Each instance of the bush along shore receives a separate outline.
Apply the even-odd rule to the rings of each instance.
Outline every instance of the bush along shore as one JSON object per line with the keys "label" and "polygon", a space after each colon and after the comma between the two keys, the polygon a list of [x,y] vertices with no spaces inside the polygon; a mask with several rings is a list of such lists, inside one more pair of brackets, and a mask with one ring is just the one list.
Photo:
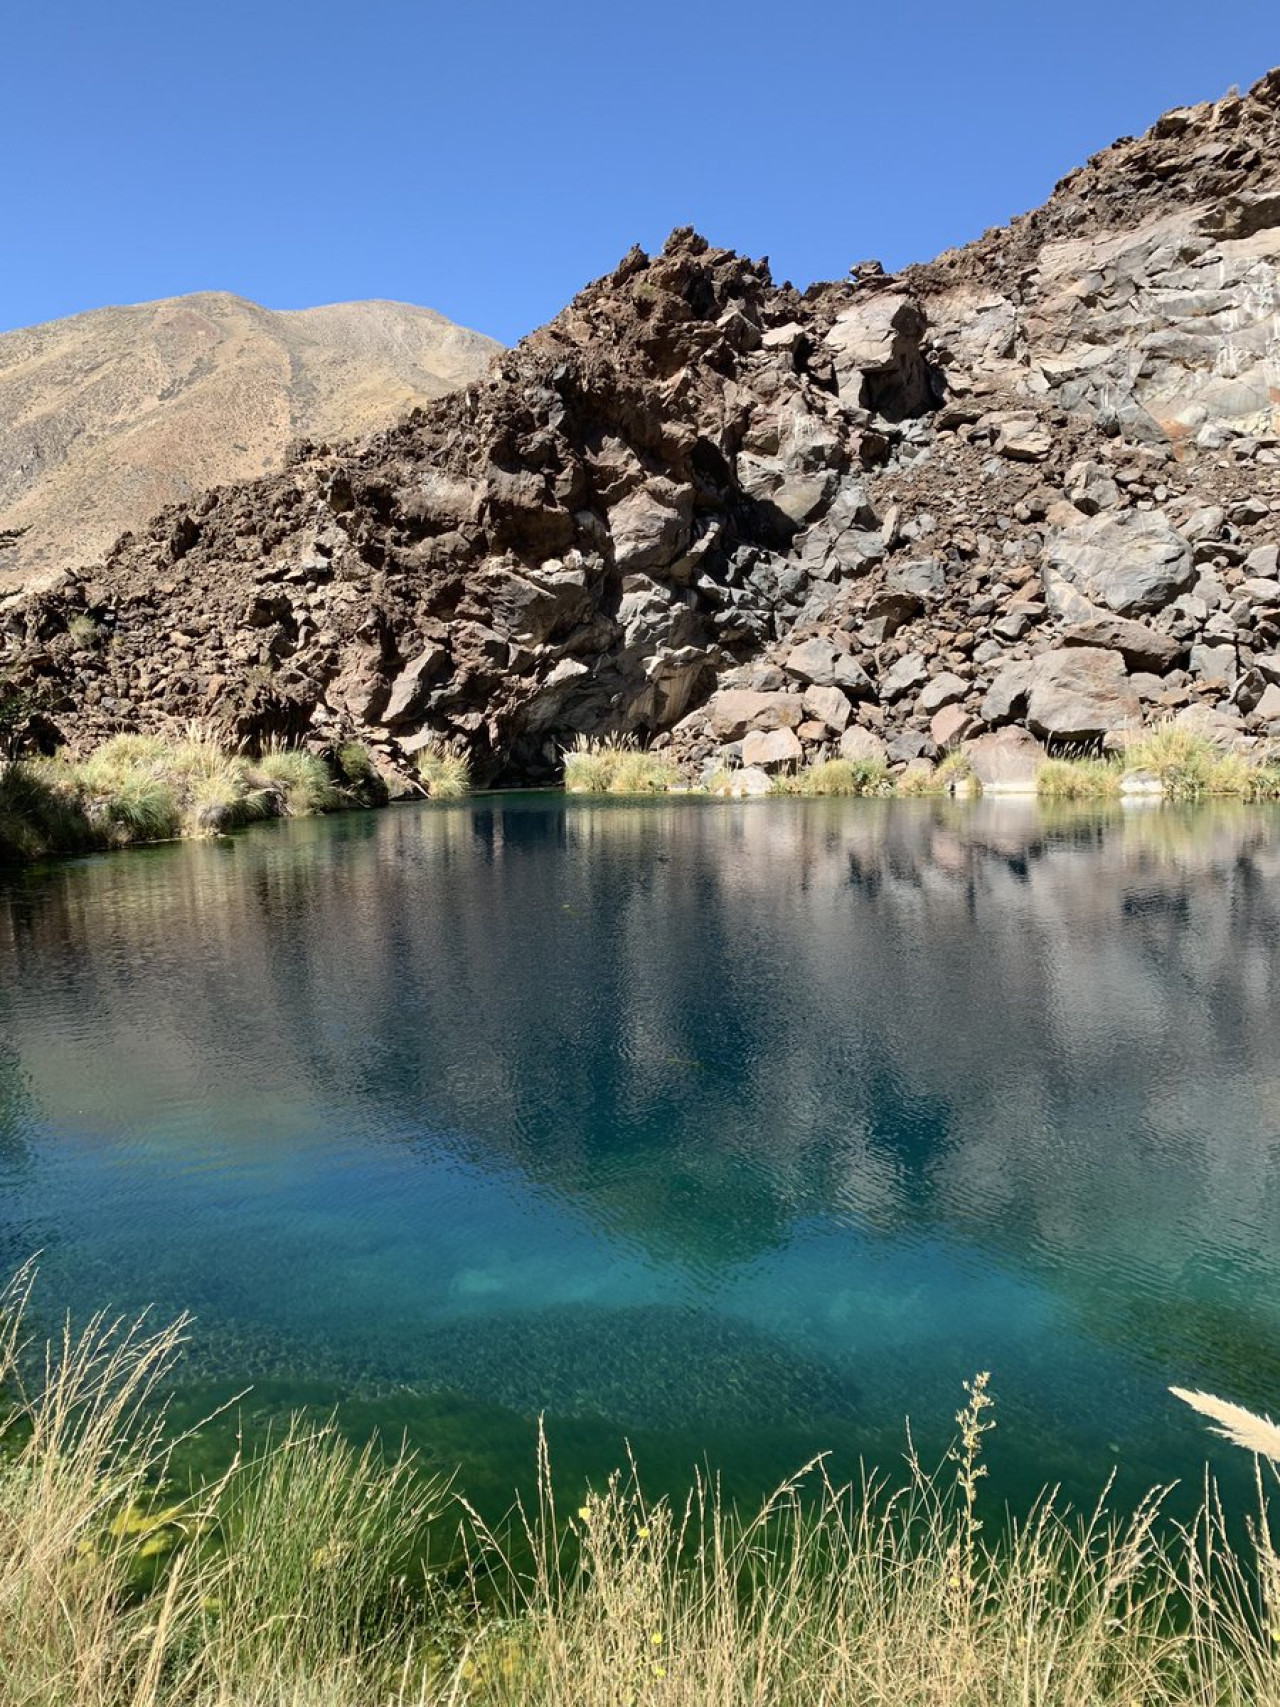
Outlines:
{"label": "bush along shore", "polygon": [[86,757],[12,759],[0,766],[0,859],[29,859],[183,838],[217,835],[265,818],[303,816],[349,807],[385,804],[389,790],[364,748],[354,743],[340,748],[329,758],[275,744],[254,756],[229,751],[212,735],[193,728],[181,737],[123,734],[108,741]]}
{"label": "bush along shore", "polygon": [[[596,1488],[554,1488],[546,1442],[538,1435],[539,1497],[496,1529],[407,1452],[349,1445],[333,1427],[294,1420],[273,1440],[241,1448],[220,1478],[184,1487],[177,1468],[183,1440],[167,1437],[161,1395],[184,1331],[100,1317],[34,1356],[21,1327],[33,1280],[26,1270],[0,1299],[0,1699],[9,1707],[654,1707],[722,1707],[862,1703],[888,1707],[1258,1707],[1280,1692],[1280,1567],[1263,1520],[1235,1545],[1214,1489],[1189,1525],[1165,1521],[1157,1493],[1131,1513],[1074,1513],[1048,1494],[1021,1518],[982,1515],[983,1446],[995,1414],[985,1375],[967,1383],[952,1450],[932,1475],[910,1453],[898,1483],[867,1474],[856,1486],[836,1487],[816,1459],[750,1513],[729,1509],[705,1478],[683,1500],[647,1499],[634,1467]],[[1280,1429],[1206,1394],[1180,1394],[1231,1438],[1265,1458],[1280,1452]]]}
{"label": "bush along shore", "polygon": [[1145,797],[1186,803],[1222,797],[1252,802],[1280,801],[1280,757],[1266,748],[1248,752],[1218,746],[1211,738],[1174,722],[1150,727],[1108,753],[1085,747],[1049,753],[1023,730],[1009,728],[945,754],[936,762],[921,758],[893,767],[874,744],[850,743],[846,752],[801,765],[721,764],[705,767],[694,781],[683,775],[662,750],[647,751],[624,739],[583,740],[565,754],[564,783],[570,793],[650,794],[676,792],[736,798],[783,796],[797,797],[1030,795],[1055,800],[1119,800]]}

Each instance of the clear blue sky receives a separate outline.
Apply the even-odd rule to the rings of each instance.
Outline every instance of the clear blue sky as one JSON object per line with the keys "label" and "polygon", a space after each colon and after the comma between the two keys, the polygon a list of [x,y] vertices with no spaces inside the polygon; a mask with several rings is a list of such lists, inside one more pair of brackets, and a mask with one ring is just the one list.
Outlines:
{"label": "clear blue sky", "polygon": [[1059,176],[1117,135],[1141,131],[1166,106],[1214,97],[1280,63],[1280,0],[774,0],[375,0],[339,5],[329,0],[32,0],[6,8],[0,123],[0,330],[100,306],[218,287],[282,308],[372,296],[423,303],[509,342],[552,315],[583,282],[609,269],[634,241],[656,249],[672,225],[693,223],[714,242],[771,258],[775,275],[803,284],[873,255],[892,265],[928,256],[1042,200]]}

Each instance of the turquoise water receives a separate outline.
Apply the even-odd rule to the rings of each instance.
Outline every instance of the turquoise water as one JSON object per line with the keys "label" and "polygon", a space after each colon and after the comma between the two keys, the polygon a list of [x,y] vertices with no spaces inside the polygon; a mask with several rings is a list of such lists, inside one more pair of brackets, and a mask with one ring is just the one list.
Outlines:
{"label": "turquoise water", "polygon": [[1124,1493],[1199,1471],[1213,1443],[1165,1392],[1172,1381],[1274,1409],[1280,1397],[1280,815],[1261,808],[1053,813],[1028,802],[581,802],[534,794],[263,827],[227,841],[102,856],[10,877],[0,895],[0,1269],[39,1252],[46,1317],[110,1306],[196,1316],[179,1379],[179,1418],[251,1386],[238,1411],[250,1429],[298,1404],[337,1410],[351,1431],[401,1430],[491,1503],[527,1478],[540,1413],[568,1485],[605,1472],[631,1442],[649,1483],[677,1488],[702,1461],[750,1494],[827,1448],[840,1468],[900,1461],[906,1416],[926,1458],[944,1449],[964,1376],[989,1368],[999,1407],[991,1486],[1012,1499],[1050,1479],[1086,1498],[1115,1464]]}

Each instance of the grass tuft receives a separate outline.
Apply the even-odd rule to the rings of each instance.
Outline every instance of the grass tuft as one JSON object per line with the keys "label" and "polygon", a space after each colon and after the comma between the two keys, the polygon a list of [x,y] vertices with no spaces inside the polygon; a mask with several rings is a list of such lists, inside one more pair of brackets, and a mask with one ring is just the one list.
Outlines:
{"label": "grass tuft", "polygon": [[651,794],[668,792],[679,780],[675,767],[661,755],[639,748],[632,737],[580,738],[564,757],[564,786],[569,793]]}
{"label": "grass tuft", "polygon": [[272,743],[251,766],[250,781],[260,786],[275,787],[280,793],[282,814],[289,817],[308,816],[333,810],[345,803],[323,759],[314,754]]}
{"label": "grass tuft", "polygon": [[883,761],[871,758],[855,759],[833,758],[804,767],[793,776],[780,779],[779,791],[809,797],[852,797],[887,794],[891,789],[887,766]]}
{"label": "grass tuft", "polygon": [[256,760],[226,750],[211,732],[194,725],[179,739],[150,733],[114,736],[83,759],[60,758],[11,762],[0,766],[0,859],[23,859],[221,833],[262,818],[323,812],[350,803],[354,791],[343,794],[322,759],[310,753],[274,746]]}
{"label": "grass tuft", "polygon": [[[97,1316],[79,1335],[67,1330],[41,1355],[23,1342],[33,1274],[26,1269],[0,1298],[0,1386],[11,1398],[0,1418],[0,1701],[22,1707],[617,1707],[764,1707],[770,1703],[874,1703],[878,1707],[1238,1707],[1277,1700],[1276,1591],[1280,1568],[1263,1518],[1233,1537],[1214,1488],[1190,1526],[1163,1522],[1158,1491],[1129,1514],[1076,1515],[1045,1494],[1020,1521],[982,1513],[983,1448],[995,1414],[985,1374],[967,1383],[954,1444],[939,1472],[928,1473],[911,1449],[897,1483],[867,1473],[852,1487],[833,1484],[820,1457],[749,1513],[738,1512],[703,1475],[682,1501],[647,1498],[634,1464],[566,1503],[539,1433],[538,1497],[496,1530],[460,1499],[447,1520],[459,1537],[461,1570],[431,1571],[429,1545],[449,1503],[447,1488],[404,1455],[350,1447],[331,1426],[294,1423],[196,1494],[174,1498],[172,1451],[158,1400],[184,1331]],[[1178,1392],[1239,1444],[1272,1459],[1280,1450],[1276,1425],[1208,1395]]]}
{"label": "grass tuft", "polygon": [[434,742],[419,753],[417,759],[418,772],[428,797],[434,799],[455,799],[463,797],[470,791],[471,778],[469,761],[465,755],[454,752],[441,742]]}
{"label": "grass tuft", "polygon": [[1122,769],[1113,762],[1095,757],[1084,757],[1079,759],[1051,758],[1042,763],[1036,774],[1036,793],[1043,798],[1056,801],[1092,801],[1120,798]]}

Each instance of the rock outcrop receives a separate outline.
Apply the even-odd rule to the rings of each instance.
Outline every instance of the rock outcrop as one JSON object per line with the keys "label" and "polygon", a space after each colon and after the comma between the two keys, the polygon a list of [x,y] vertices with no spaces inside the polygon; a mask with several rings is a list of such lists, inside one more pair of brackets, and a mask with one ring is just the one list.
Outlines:
{"label": "rock outcrop", "polygon": [[56,587],[0,604],[5,669],[42,694],[47,714],[72,742],[169,718],[210,717],[249,741],[278,733],[322,743],[359,735],[393,771],[431,740],[466,748],[481,780],[549,780],[578,734],[635,733],[689,767],[781,765],[845,750],[913,764],[970,741],[996,772],[1024,763],[1028,744],[1113,743],[1144,721],[1178,716],[1233,742],[1280,740],[1280,75],[1280,71],[1240,96],[1164,116],[1145,137],[1116,144],[1063,182],[1043,209],[896,279],[863,264],[848,281],[795,291],[754,263],[678,230],[654,259],[637,250],[472,386],[354,448],[302,451],[283,473],[174,506],[92,568],[70,567]]}

